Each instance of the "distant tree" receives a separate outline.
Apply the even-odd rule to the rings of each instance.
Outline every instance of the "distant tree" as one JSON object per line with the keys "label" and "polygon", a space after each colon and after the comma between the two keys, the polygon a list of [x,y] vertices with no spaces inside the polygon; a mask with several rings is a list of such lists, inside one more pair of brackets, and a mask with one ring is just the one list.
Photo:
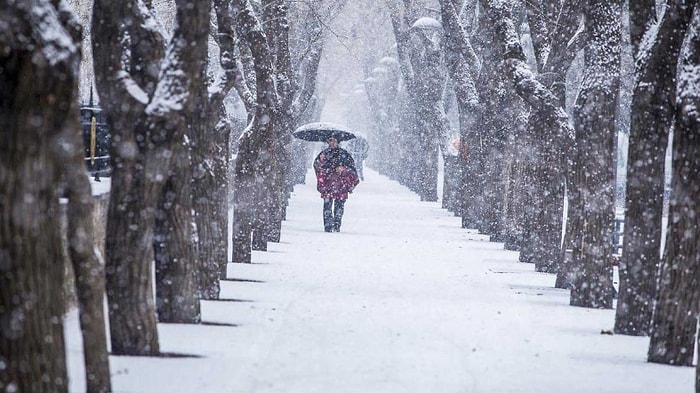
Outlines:
{"label": "distant tree", "polygon": [[[698,89],[698,71],[700,67],[700,6],[695,3],[694,12],[680,57],[675,110],[673,141],[671,194],[665,247],[659,283],[659,295],[653,315],[648,358],[649,362],[691,366],[695,353],[695,337],[697,329],[697,318],[700,311],[700,248],[697,243],[700,236],[700,132],[700,93]],[[679,10],[684,13],[690,10]],[[700,386],[696,384],[696,392]]]}
{"label": "distant tree", "polygon": [[460,138],[458,149],[459,167],[460,176],[458,190],[459,207],[456,212],[462,217],[462,227],[475,227],[477,219],[475,209],[479,191],[478,182],[481,157],[480,150],[480,128],[478,122],[480,112],[479,97],[474,80],[478,76],[479,60],[471,44],[469,35],[458,13],[460,2],[455,0],[440,0],[442,21],[445,34],[444,43],[446,66],[454,86],[459,116]]}
{"label": "distant tree", "polygon": [[439,141],[447,132],[449,125],[444,112],[444,105],[442,96],[445,80],[442,44],[442,27],[435,19],[428,17],[423,1],[404,1],[402,5],[397,1],[393,0],[389,3],[391,11],[391,19],[397,46],[398,59],[407,94],[407,102],[414,117],[407,121],[400,140],[407,150],[407,159],[401,169],[407,172],[406,178],[408,187],[419,194],[423,201],[437,201],[437,186]]}
{"label": "distant tree", "polygon": [[[64,22],[70,15],[62,10],[65,4],[54,4],[48,1],[35,0],[22,2],[3,2],[0,6],[0,143],[0,362],[0,390],[8,392],[67,392],[68,385],[62,320],[65,309],[62,291],[64,268],[61,251],[59,193],[61,178],[66,170],[75,170],[76,157],[84,152],[73,131],[67,134],[67,127],[74,126],[79,115],[76,107],[79,58],[79,47],[71,30],[78,27]],[[78,181],[71,178],[72,208],[91,197],[84,195]],[[72,221],[71,227],[83,229],[80,222]],[[73,241],[73,248],[83,245]]]}
{"label": "distant tree", "polygon": [[267,227],[267,240],[279,243],[281,232],[281,224],[285,216],[285,208],[293,182],[290,178],[293,159],[291,132],[299,125],[300,119],[308,109],[316,90],[319,64],[322,56],[325,36],[324,23],[329,23],[346,4],[346,0],[338,1],[316,0],[305,3],[291,4],[289,8],[286,1],[278,0],[264,0],[262,4],[265,11],[263,14],[268,44],[272,51],[275,84],[278,92],[275,125],[275,151],[280,163],[278,167],[279,172],[274,174],[272,180],[273,197],[268,208],[271,213]]}
{"label": "distant tree", "polygon": [[[617,309],[615,329],[617,333],[635,335],[648,335],[652,313],[652,306],[656,295],[660,253],[664,186],[664,167],[669,130],[672,126],[676,100],[676,68],[681,46],[690,21],[694,2],[685,0],[674,0],[667,3],[659,24],[649,29],[636,54],[636,79],[632,102],[632,112],[627,169],[625,224],[620,274],[620,298]],[[632,22],[634,26],[651,24],[643,17],[638,21]],[[649,11],[634,9],[633,15],[648,15]],[[634,32],[641,28],[635,27]]]}
{"label": "distant tree", "polygon": [[570,305],[595,308],[612,308],[613,289],[612,282],[612,236],[614,224],[614,198],[616,166],[615,161],[616,138],[615,129],[616,109],[620,83],[621,7],[619,1],[588,0],[584,7],[584,13],[587,38],[585,49],[585,66],[584,77],[574,110],[574,120],[576,132],[576,144],[573,181],[579,194],[580,202],[576,207],[582,209],[576,214],[584,225],[574,236],[573,263],[573,275]]}

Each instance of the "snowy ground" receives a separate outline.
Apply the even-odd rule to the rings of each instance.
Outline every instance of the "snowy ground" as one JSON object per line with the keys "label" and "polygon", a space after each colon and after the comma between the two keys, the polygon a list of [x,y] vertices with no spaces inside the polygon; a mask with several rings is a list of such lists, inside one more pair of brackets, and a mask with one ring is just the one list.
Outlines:
{"label": "snowy ground", "polygon": [[[648,338],[604,335],[600,331],[613,329],[614,311],[569,307],[568,291],[553,289],[554,275],[533,272],[533,265],[517,263],[517,253],[503,250],[502,244],[488,242],[488,238],[460,228],[460,219],[441,209],[438,203],[420,202],[417,196],[375,172],[366,169],[365,180],[348,199],[342,233],[322,232],[321,202],[311,178],[294,190],[280,244],[269,244],[269,252],[254,252],[252,265],[229,265],[229,277],[240,280],[222,282],[222,297],[231,301],[203,302],[203,321],[237,325],[217,326],[159,324],[161,348],[166,352],[197,356],[185,358],[146,358],[115,356],[110,357],[114,392],[156,392],[403,393],[608,392],[613,393],[694,392],[694,369],[645,363]],[[84,391],[77,318],[73,312],[66,320],[72,393]]]}

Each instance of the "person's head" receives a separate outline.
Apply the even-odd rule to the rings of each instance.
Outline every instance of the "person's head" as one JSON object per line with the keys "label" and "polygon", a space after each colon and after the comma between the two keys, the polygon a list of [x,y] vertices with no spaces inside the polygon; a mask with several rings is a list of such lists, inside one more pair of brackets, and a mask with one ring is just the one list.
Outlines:
{"label": "person's head", "polygon": [[328,140],[328,144],[330,148],[334,148],[338,147],[338,141],[336,137],[331,136]]}

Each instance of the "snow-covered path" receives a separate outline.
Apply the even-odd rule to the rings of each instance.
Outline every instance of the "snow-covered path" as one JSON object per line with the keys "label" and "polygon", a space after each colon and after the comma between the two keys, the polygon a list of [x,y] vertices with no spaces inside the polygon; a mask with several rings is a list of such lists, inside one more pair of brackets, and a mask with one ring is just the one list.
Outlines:
{"label": "snow-covered path", "polygon": [[[252,265],[228,265],[231,281],[222,282],[222,297],[231,301],[203,302],[203,320],[225,326],[159,325],[162,351],[200,357],[155,359],[114,356],[110,357],[115,392],[215,392],[340,393],[563,392],[660,393],[693,391],[694,369],[646,364],[647,338],[601,335],[601,330],[611,330],[615,311],[568,307],[568,291],[553,289],[554,275],[535,273],[532,265],[517,263],[517,252],[504,251],[502,245],[474,232],[460,228],[460,220],[435,203],[421,202],[415,194],[368,169],[365,179],[346,203],[344,223],[340,233],[323,233],[320,200],[311,177],[294,191],[283,227],[282,242],[269,244],[269,252],[254,252]],[[83,390],[75,315],[67,319],[71,365],[71,392]]]}

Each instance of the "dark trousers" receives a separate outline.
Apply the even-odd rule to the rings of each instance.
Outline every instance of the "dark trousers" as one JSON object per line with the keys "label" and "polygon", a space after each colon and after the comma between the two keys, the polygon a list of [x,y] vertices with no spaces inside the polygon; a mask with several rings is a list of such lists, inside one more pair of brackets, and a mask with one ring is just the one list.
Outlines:
{"label": "dark trousers", "polygon": [[340,228],[343,214],[344,210],[344,206],[345,200],[336,199],[324,198],[323,210],[324,228],[325,232],[329,232],[333,231],[338,232]]}

